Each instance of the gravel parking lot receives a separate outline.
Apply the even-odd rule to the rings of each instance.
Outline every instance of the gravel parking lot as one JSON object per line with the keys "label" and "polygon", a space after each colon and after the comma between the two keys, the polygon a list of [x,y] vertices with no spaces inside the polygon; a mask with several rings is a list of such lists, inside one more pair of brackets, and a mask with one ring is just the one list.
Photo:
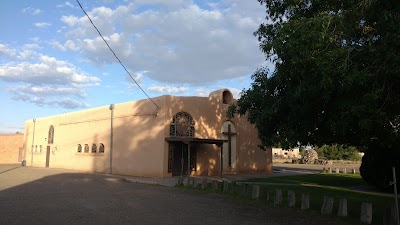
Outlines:
{"label": "gravel parking lot", "polygon": [[0,165],[0,224],[152,224],[279,224],[343,224],[343,222],[331,217],[324,217],[312,212],[305,213],[299,210],[293,209],[268,207],[264,205],[246,204],[231,197],[208,192],[134,183],[127,182],[123,179],[117,177],[95,174],[82,173],[75,171],[41,168],[21,167],[14,165]]}

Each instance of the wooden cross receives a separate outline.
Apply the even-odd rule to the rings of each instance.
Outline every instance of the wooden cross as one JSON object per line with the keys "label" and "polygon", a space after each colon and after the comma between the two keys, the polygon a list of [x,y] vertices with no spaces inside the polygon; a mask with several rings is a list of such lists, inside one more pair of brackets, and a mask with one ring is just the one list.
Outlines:
{"label": "wooden cross", "polygon": [[231,166],[232,164],[231,159],[232,143],[232,136],[237,134],[231,131],[231,124],[228,124],[228,132],[223,132],[224,135],[228,135],[228,156],[229,160],[228,161],[228,165]]}

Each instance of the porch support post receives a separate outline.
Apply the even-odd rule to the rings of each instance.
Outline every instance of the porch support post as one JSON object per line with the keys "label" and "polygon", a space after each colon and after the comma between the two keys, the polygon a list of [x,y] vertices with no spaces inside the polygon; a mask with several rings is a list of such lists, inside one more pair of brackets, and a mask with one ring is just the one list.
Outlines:
{"label": "porch support post", "polygon": [[223,169],[223,145],[221,145],[220,154],[220,176],[222,179]]}
{"label": "porch support post", "polygon": [[187,146],[188,144],[188,177],[192,176],[191,175],[190,162],[190,142],[188,142]]}

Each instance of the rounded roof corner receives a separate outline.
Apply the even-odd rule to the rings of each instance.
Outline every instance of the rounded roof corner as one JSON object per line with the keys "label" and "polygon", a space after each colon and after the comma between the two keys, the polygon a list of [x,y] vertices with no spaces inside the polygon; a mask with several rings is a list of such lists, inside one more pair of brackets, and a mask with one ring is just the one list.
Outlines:
{"label": "rounded roof corner", "polygon": [[225,88],[221,89],[219,89],[214,91],[209,94],[209,97],[220,96],[226,91],[230,92],[231,93],[232,93],[229,89]]}

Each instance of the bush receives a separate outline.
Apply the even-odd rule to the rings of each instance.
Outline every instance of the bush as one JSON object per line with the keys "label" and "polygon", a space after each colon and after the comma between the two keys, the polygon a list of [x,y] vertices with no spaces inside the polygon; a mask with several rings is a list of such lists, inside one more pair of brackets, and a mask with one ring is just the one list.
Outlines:
{"label": "bush", "polygon": [[[396,150],[396,146],[387,148],[383,145],[375,144],[367,149],[362,159],[362,163],[360,169],[360,173],[363,179],[370,185],[376,186],[378,188],[385,191],[392,191],[393,187],[390,183],[393,179],[392,167],[395,166],[396,168],[396,179],[399,184],[400,178],[400,154],[398,150]],[[400,190],[400,185],[398,185],[396,189]]]}
{"label": "bush", "polygon": [[319,157],[324,157],[329,160],[347,160],[358,161],[362,158],[359,154],[359,152],[355,147],[335,144],[336,145],[323,145],[323,146],[316,149],[317,152]]}

